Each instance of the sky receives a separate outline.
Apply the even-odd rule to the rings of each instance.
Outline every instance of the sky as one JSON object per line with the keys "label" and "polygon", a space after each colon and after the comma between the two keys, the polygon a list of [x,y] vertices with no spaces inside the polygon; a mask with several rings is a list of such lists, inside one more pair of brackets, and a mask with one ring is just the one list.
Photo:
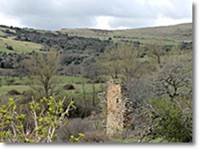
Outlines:
{"label": "sky", "polygon": [[86,28],[109,29],[109,30],[116,29],[139,28],[143,27],[158,26],[171,25],[183,23],[192,22],[192,0],[0,0],[0,24],[4,25],[21,27],[25,27],[41,29],[52,30],[58,30],[62,28]]}

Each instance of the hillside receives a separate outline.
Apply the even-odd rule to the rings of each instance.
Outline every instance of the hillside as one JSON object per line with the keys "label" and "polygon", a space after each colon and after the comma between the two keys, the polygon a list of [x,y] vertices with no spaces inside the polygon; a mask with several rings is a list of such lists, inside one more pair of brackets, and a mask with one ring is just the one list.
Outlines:
{"label": "hillside", "polygon": [[[38,30],[34,29],[24,28],[11,27],[0,25],[0,68],[8,69],[15,68],[19,65],[21,61],[33,52],[45,53],[47,51],[51,48],[55,49],[63,53],[63,56],[61,61],[63,66],[75,65],[82,66],[89,64],[95,61],[96,57],[102,54],[105,50],[115,46],[116,43],[122,43],[133,44],[134,47],[143,47],[139,55],[144,56],[149,48],[145,45],[150,44],[160,45],[163,47],[163,51],[169,51],[178,46],[182,49],[190,49],[192,46],[192,26],[191,22],[186,24],[181,24],[172,26],[154,27],[145,28],[137,29],[115,30],[84,29],[63,29],[56,31]],[[1,70],[0,74],[2,74]]]}
{"label": "hillside", "polygon": [[[42,48],[40,44],[44,45],[44,44],[52,46],[53,43],[45,41],[45,38],[49,38],[54,39],[58,38],[61,40],[67,41],[71,40],[67,45],[77,45],[82,46],[81,50],[88,46],[84,45],[89,41],[94,41],[90,43],[92,44],[95,40],[93,39],[107,40],[111,40],[115,42],[120,42],[118,41],[127,42],[131,42],[138,41],[142,43],[158,43],[158,40],[162,40],[162,44],[176,44],[185,41],[192,41],[192,23],[185,23],[187,24],[182,24],[170,26],[152,27],[135,29],[115,30],[109,30],[91,29],[87,28],[73,29],[63,29],[56,31],[51,31],[39,30],[24,28],[23,29],[11,27],[4,26],[0,26],[0,51],[4,51],[7,49],[9,53],[11,51],[5,47],[5,43],[9,44],[14,47],[19,44],[15,50],[19,52],[20,46],[24,53],[24,46],[27,46],[28,52],[34,49],[37,50]],[[28,41],[28,43],[22,42],[24,43],[18,44],[22,41]],[[67,47],[62,45],[61,48],[64,49]],[[17,43],[15,40],[21,41]],[[37,45],[32,43],[38,43]],[[72,47],[67,49],[73,49]]]}
{"label": "hillside", "polygon": [[159,39],[161,39],[165,41],[166,42],[179,42],[184,40],[188,40],[191,41],[192,39],[192,23],[185,23],[187,24],[182,24],[170,26],[152,27],[135,29],[115,30],[108,30],[88,29],[61,29],[60,32],[62,33],[66,33],[70,35],[72,35],[84,37],[89,37],[105,39],[110,37],[114,39],[112,40],[129,40],[133,41],[134,40],[138,40],[149,43],[150,42],[155,42]]}

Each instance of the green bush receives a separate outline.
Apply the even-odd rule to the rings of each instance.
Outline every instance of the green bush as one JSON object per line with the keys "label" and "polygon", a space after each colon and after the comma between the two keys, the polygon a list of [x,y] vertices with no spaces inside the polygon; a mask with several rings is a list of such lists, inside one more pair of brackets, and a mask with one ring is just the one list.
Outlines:
{"label": "green bush", "polygon": [[[28,109],[30,110],[30,114],[22,113],[18,112],[17,109],[18,105],[16,103],[14,99],[10,98],[7,104],[4,104],[0,106],[0,142],[19,143],[50,143],[55,141],[57,137],[57,135],[56,130],[60,128],[60,127],[69,123],[69,121],[66,117],[68,116],[69,112],[74,107],[74,102],[72,101],[68,104],[67,108],[64,108],[64,103],[65,99],[55,99],[52,97],[48,97],[50,98],[42,98],[42,99],[38,101],[32,100],[28,105]],[[27,120],[32,120],[33,124],[31,127],[26,125]],[[76,138],[76,143],[77,141],[80,138]]]}
{"label": "green bush", "polygon": [[181,100],[174,102],[167,100],[163,99],[159,100],[155,99],[156,100],[151,100],[150,103],[152,107],[151,111],[153,122],[153,132],[155,136],[162,137],[168,141],[171,142],[192,142],[192,109],[190,101],[188,104],[188,101],[190,100],[182,98]]}

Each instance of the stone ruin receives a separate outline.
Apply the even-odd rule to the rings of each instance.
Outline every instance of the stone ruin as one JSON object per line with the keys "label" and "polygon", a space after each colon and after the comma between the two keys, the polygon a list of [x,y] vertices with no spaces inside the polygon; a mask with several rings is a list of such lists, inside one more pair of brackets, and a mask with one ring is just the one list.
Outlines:
{"label": "stone ruin", "polygon": [[127,130],[125,129],[132,127],[132,126],[134,123],[134,116],[133,118],[134,110],[133,112],[134,106],[133,108],[134,104],[127,98],[126,92],[126,88],[125,90],[122,85],[118,83],[114,83],[114,81],[109,81],[107,84],[107,88],[105,92],[99,93],[98,94],[99,99],[101,99],[101,103],[100,103],[102,110],[102,114],[101,114],[104,119],[105,116],[105,121],[103,118],[103,125],[105,125],[106,133],[107,136],[110,137],[123,135],[123,132]]}
{"label": "stone ruin", "polygon": [[107,136],[111,137],[113,136],[122,134],[122,133],[124,126],[124,113],[125,107],[122,96],[121,86],[120,84],[116,84],[111,82],[109,82],[107,87],[106,96],[107,107],[106,124],[106,132]]}

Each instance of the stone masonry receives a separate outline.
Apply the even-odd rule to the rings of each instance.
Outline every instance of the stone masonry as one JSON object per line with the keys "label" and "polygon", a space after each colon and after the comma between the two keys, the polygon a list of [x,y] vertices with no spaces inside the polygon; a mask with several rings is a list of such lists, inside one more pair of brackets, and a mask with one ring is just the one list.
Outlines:
{"label": "stone masonry", "polygon": [[123,130],[124,112],[124,104],[122,99],[122,95],[121,88],[120,84],[116,84],[109,82],[108,85],[106,94],[107,106],[107,115],[106,128],[106,132],[107,136],[111,137],[112,136],[119,135],[121,134]]}

